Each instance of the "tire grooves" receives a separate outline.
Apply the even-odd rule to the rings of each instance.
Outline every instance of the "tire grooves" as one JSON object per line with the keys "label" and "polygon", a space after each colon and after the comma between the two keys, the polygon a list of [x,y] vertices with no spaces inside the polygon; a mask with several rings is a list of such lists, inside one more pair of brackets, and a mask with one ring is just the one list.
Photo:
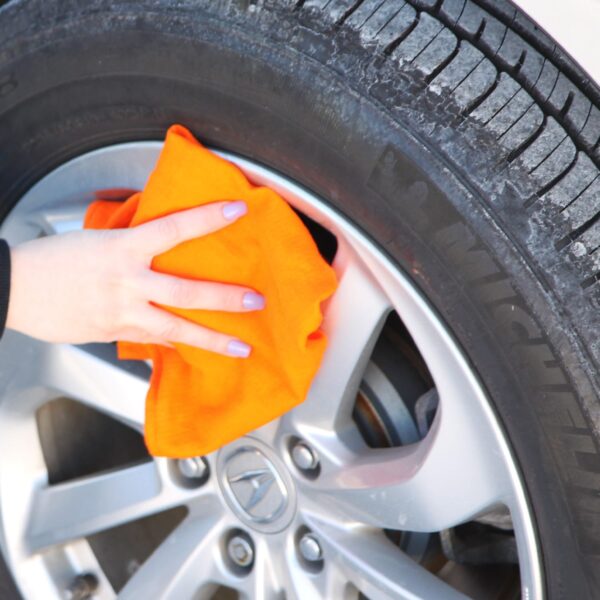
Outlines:
{"label": "tire grooves", "polygon": [[562,144],[569,136],[565,134],[552,148],[546,155],[546,156],[533,166],[528,169],[528,174],[532,174],[535,170],[542,166],[545,161],[549,159],[552,155]]}
{"label": "tire grooves", "polygon": [[527,55],[527,51],[523,50],[521,53],[517,62],[513,68],[512,74],[513,76],[517,74],[521,69],[526,59]]}
{"label": "tire grooves", "polygon": [[[546,100],[550,98],[553,94],[556,89],[560,75],[560,71],[557,70],[553,85],[550,91],[547,96]],[[560,113],[559,111],[558,115],[552,115],[560,121]],[[553,64],[552,61],[547,61],[551,64]]]}
{"label": "tire grooves", "polygon": [[564,104],[560,111],[560,113],[563,119],[565,118],[569,110],[573,103],[574,99],[574,94],[571,90],[568,94]]}
{"label": "tire grooves", "polygon": [[453,50],[449,56],[445,60],[441,62],[439,66],[434,69],[425,79],[428,86],[442,71],[444,71],[449,64],[453,61],[458,54],[460,50],[461,44],[461,40],[457,38],[455,46]]}
{"label": "tire grooves", "polygon": [[576,196],[563,207],[560,209],[561,214],[574,204],[585,192],[597,181],[600,176],[600,174],[597,174]]}
{"label": "tire grooves", "polygon": [[357,0],[354,5],[344,12],[344,13],[338,20],[335,24],[335,28],[340,28],[353,13],[363,4],[365,0]]}
{"label": "tire grooves", "polygon": [[598,273],[584,280],[583,281],[581,285],[582,289],[587,289],[591,287],[597,283],[600,282],[600,273]]}
{"label": "tire grooves", "polygon": [[497,70],[495,79],[491,86],[477,99],[474,101],[466,108],[462,111],[461,116],[465,117],[469,115],[479,107],[486,99],[492,95],[497,88],[500,82],[501,76],[501,71]]}
{"label": "tire grooves", "polygon": [[379,35],[398,15],[404,8],[406,6],[405,2],[396,12],[392,14],[389,18],[379,29],[375,35]]}
{"label": "tire grooves", "polygon": [[[547,122],[547,116],[542,110],[543,117],[542,122],[536,131],[528,138],[509,153],[506,159],[508,163],[512,163],[536,141],[546,128]],[[533,85],[534,87],[539,81],[546,63],[546,59],[544,57],[539,73]],[[528,112],[532,106],[538,106],[534,101],[528,109]],[[526,113],[524,113],[519,119],[519,120],[524,117]],[[526,201],[525,206],[528,207],[528,201]],[[591,112],[591,105],[590,110]]]}
{"label": "tire grooves", "polygon": [[[504,23],[507,28],[502,42],[496,52],[490,52],[489,47],[480,40],[474,40],[475,36],[468,33],[459,24],[453,25],[452,21],[438,10],[422,8],[420,10],[437,19],[454,33],[458,37],[471,43],[488,58],[492,61],[498,70],[504,71],[515,79],[534,99],[547,114],[555,118],[572,138],[577,150],[588,153],[592,150],[578,137],[578,131],[562,117],[560,111],[551,106],[537,89],[531,88],[530,84],[522,74],[521,69],[513,73],[514,69],[501,57],[497,55],[506,38],[506,33],[513,27]],[[590,156],[596,167],[600,169],[600,157]],[[408,0],[414,6],[414,0]]]}
{"label": "tire grooves", "polygon": [[[486,58],[482,58],[457,84],[452,90],[453,93],[460,85],[461,85],[472,75],[475,70],[479,68],[485,59]],[[459,42],[460,44],[460,39]]]}
{"label": "tire grooves", "polygon": [[[556,185],[563,179],[566,177],[570,170],[574,167],[577,162],[578,158],[578,152],[575,152],[574,157],[566,168],[549,182],[541,188],[539,189],[537,193],[539,197],[543,196],[547,193]],[[546,160],[551,156],[550,154]],[[556,150],[554,151],[558,150],[558,146]],[[525,205],[528,203],[526,201]]]}
{"label": "tire grooves", "polygon": [[486,19],[482,17],[482,20],[478,28],[473,36],[473,40],[478,42],[481,38],[482,37],[486,27],[487,23]]}
{"label": "tire grooves", "polygon": [[527,139],[523,142],[516,148],[511,151],[507,156],[506,160],[510,163],[516,159],[534,143],[544,131],[547,125],[547,116],[544,114],[542,122],[536,131]]}
{"label": "tire grooves", "polygon": [[[457,20],[455,24],[439,11],[420,9],[437,18],[457,36],[470,42],[490,60],[497,70],[496,78],[492,86],[478,99],[462,112],[466,117],[477,109],[497,88],[500,82],[502,72],[506,72],[530,95],[542,111],[543,117],[542,123],[531,136],[508,154],[506,160],[510,164],[530,148],[546,129],[549,117],[553,117],[565,131],[566,135],[560,141],[532,171],[539,167],[555,153],[565,139],[569,138],[575,147],[574,157],[566,166],[524,203],[524,208],[529,209],[549,192],[569,174],[576,164],[580,151],[588,156],[596,168],[600,169],[600,136],[592,147],[578,136],[585,128],[592,113],[592,105],[600,101],[600,94],[594,89],[586,118],[580,127],[574,126],[568,115],[575,99],[575,93],[570,89],[562,106],[558,109],[552,106],[549,101],[557,87],[561,72],[575,85],[582,84],[581,79],[566,62],[558,59],[555,45],[548,58],[546,49],[515,20],[516,10],[510,20],[491,4],[485,0],[476,3],[506,27],[503,39],[495,52],[491,52],[482,39],[487,23],[484,17],[475,35],[470,35]],[[545,59],[534,83],[529,82],[521,72],[527,58],[527,50],[523,49],[515,66],[511,68],[499,54],[509,30],[515,32]],[[597,223],[600,218],[600,212],[578,227],[556,244],[557,249],[563,249],[580,237]],[[557,71],[550,92],[545,96],[536,88],[547,62],[556,67]],[[600,281],[600,273],[596,273],[591,277],[586,278],[582,284],[584,289]],[[511,127],[515,125],[525,114],[524,112]],[[585,82],[586,88],[590,87],[589,82]],[[464,6],[460,13],[464,13]]]}
{"label": "tire grooves", "polygon": [[486,126],[487,125],[514,99],[521,90],[517,89],[505,102],[505,103],[500,106],[487,120],[483,122]]}
{"label": "tire grooves", "polygon": [[[376,36],[391,23],[404,6],[410,6],[416,11],[412,23],[381,50],[384,57],[389,57],[411,34],[419,24],[424,13],[438,22],[456,37],[456,43],[451,53],[440,61],[425,78],[427,86],[451,65],[465,44],[470,44],[483,56],[451,91],[455,90],[487,59],[496,70],[495,77],[490,85],[491,75],[482,87],[483,91],[459,112],[463,119],[469,117],[489,98],[496,92],[506,76],[520,86],[481,126],[486,128],[492,119],[509,105],[522,88],[532,99],[532,104],[510,124],[498,140],[524,119],[532,118],[530,111],[533,104],[541,109],[542,121],[530,135],[513,149],[507,148],[506,163],[511,164],[527,153],[546,131],[549,136],[534,153],[536,164],[528,169],[530,175],[554,155],[568,137],[574,148],[574,158],[559,156],[543,176],[552,178],[529,197],[523,206],[528,209],[539,202],[574,169],[580,153],[585,154],[596,169],[600,170],[600,135],[596,138],[595,122],[590,121],[594,104],[600,104],[600,93],[589,80],[583,78],[571,61],[560,54],[557,46],[541,33],[539,37],[527,28],[527,22],[518,20],[519,12],[515,9],[507,10],[490,0],[466,0],[452,17],[452,4],[447,12],[443,10],[445,0],[438,0],[433,4],[425,0],[407,0],[378,31]],[[554,245],[561,250],[595,225],[600,216],[596,215],[576,228]],[[581,109],[581,101],[576,107],[575,102],[584,89],[590,102],[586,115],[570,111]],[[366,0],[359,0],[335,23],[339,29]],[[415,61],[440,35],[442,29],[431,37],[410,63]],[[474,13],[462,19],[468,5],[474,6]],[[373,16],[386,2],[374,2]],[[550,117],[559,127],[548,130]],[[524,44],[517,57],[514,52],[519,43]],[[565,93],[559,107],[557,100]],[[295,6],[303,5],[305,0],[300,0]],[[364,26],[370,17],[362,21]],[[531,69],[540,69],[536,74]],[[475,85],[475,95],[479,91]]]}
{"label": "tire grooves", "polygon": [[[365,25],[386,2],[386,0],[380,0],[376,7],[373,8],[372,12],[368,13],[360,24],[357,24],[357,29],[362,29]],[[376,36],[380,34],[381,31],[387,24],[389,21],[381,27],[376,33]],[[397,13],[397,12],[389,19],[391,20]]]}
{"label": "tire grooves", "polygon": [[572,243],[576,241],[580,237],[592,228],[596,223],[600,221],[600,212],[599,212],[574,230],[558,242],[555,246],[557,249],[561,250],[565,248]]}
{"label": "tire grooves", "polygon": [[414,20],[411,24],[401,35],[386,46],[383,50],[383,54],[388,58],[402,43],[414,30],[417,26],[420,20],[420,14],[421,13],[417,12]]}
{"label": "tire grooves", "polygon": [[593,102],[590,102],[590,105],[588,109],[588,113],[579,131],[580,134],[584,131],[589,121],[592,111],[594,105]]}
{"label": "tire grooves", "polygon": [[[533,35],[514,18],[508,24],[506,18],[495,4],[494,0],[477,0],[477,4],[505,26],[509,27],[542,56],[546,56],[549,50],[542,45],[537,37]],[[593,103],[600,104],[600,91],[593,86],[576,71],[572,66],[569,61],[561,60],[556,57],[556,47],[551,55],[555,62],[560,63],[560,68],[576,86],[580,88],[587,96],[591,96]]]}
{"label": "tire grooves", "polygon": [[[505,136],[516,126],[527,116],[532,107],[537,106],[533,100],[521,115],[503,132],[497,136],[496,140],[500,140],[501,138]],[[508,157],[506,162],[510,162],[508,159]]]}
{"label": "tire grooves", "polygon": [[414,63],[435,41],[438,37],[444,30],[442,28],[427,42],[411,60],[410,63]]}

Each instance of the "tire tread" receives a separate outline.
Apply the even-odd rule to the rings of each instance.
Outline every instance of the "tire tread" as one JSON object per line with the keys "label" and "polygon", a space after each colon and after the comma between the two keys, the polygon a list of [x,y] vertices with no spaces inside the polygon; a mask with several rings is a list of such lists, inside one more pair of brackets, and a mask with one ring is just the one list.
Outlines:
{"label": "tire tread", "polygon": [[[448,91],[461,110],[462,117],[475,121],[501,143],[507,165],[521,164],[536,182],[537,190],[524,204],[526,208],[536,210],[552,206],[562,215],[566,230],[560,238],[575,241],[582,235],[581,215],[590,213],[592,209],[580,210],[579,205],[585,201],[591,206],[587,197],[597,191],[593,185],[576,200],[570,198],[567,186],[577,177],[585,160],[586,181],[600,175],[600,116],[598,91],[583,77],[569,58],[523,14],[506,1],[474,0],[408,0],[400,3],[389,0],[364,0],[358,3],[347,0],[306,0],[304,9],[319,9],[328,19],[339,23],[342,14],[344,27],[357,32],[362,42],[376,47],[402,71],[416,69],[424,76],[424,85],[439,95]],[[597,260],[590,255],[582,278],[587,279],[598,272]],[[561,212],[560,203],[574,203]],[[565,194],[565,199],[557,203],[555,198]]]}

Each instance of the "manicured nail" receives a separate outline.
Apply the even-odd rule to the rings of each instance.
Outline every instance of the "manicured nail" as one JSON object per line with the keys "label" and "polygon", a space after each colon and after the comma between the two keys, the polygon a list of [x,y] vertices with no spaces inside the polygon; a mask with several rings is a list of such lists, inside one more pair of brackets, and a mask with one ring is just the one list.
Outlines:
{"label": "manicured nail", "polygon": [[251,351],[251,346],[239,340],[230,340],[227,346],[227,352],[232,356],[246,358],[250,355]]}
{"label": "manicured nail", "polygon": [[243,201],[236,201],[234,202],[230,202],[223,207],[222,212],[225,219],[233,221],[233,220],[237,219],[247,213],[247,204]]}
{"label": "manicured nail", "polygon": [[265,298],[261,295],[257,293],[253,292],[246,292],[243,296],[242,304],[244,308],[251,310],[262,310],[265,306]]}

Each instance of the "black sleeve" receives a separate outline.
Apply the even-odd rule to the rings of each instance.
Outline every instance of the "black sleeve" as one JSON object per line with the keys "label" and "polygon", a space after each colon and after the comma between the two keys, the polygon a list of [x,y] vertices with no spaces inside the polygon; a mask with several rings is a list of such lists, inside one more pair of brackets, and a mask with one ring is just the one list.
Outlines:
{"label": "black sleeve", "polygon": [[5,331],[10,291],[11,270],[10,249],[6,240],[0,238],[0,339]]}

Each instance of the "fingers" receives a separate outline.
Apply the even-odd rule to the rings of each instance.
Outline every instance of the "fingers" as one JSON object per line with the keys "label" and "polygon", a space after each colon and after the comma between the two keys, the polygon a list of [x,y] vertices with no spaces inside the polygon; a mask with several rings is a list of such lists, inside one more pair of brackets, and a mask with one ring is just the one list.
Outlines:
{"label": "fingers", "polygon": [[253,290],[246,287],[209,281],[198,281],[149,271],[143,280],[141,291],[148,300],[160,304],[179,308],[217,310],[232,312],[245,312],[264,309],[265,303],[265,298]]}
{"label": "fingers", "polygon": [[149,338],[144,338],[143,342],[136,339],[136,343],[140,343],[149,344],[159,345],[173,349],[175,349],[174,345],[158,338],[154,338],[148,337]]}
{"label": "fingers", "polygon": [[149,305],[144,310],[139,312],[138,319],[138,327],[153,339],[160,339],[161,343],[174,342],[185,344],[232,357],[246,358],[250,355],[252,348],[244,342],[226,334],[220,333],[179,317],[159,308]]}
{"label": "fingers", "polygon": [[[139,291],[144,300],[144,307],[136,311],[134,329],[141,333],[135,341],[163,344],[180,343],[229,356],[247,358],[252,350],[251,346],[229,335],[218,332],[189,321],[149,303],[182,308],[245,312],[264,308],[265,298],[247,287],[215,282],[192,280],[148,270],[142,277]],[[149,264],[152,258],[186,241],[200,237],[225,227],[246,214],[247,206],[244,201],[214,202],[213,203],[177,212],[119,232],[120,244],[126,244],[128,253],[131,257],[143,257]]]}
{"label": "fingers", "polygon": [[173,213],[168,215],[131,228],[128,234],[128,243],[133,251],[151,257],[164,252],[181,243],[210,233],[225,227],[247,213],[247,204],[242,201],[232,201],[230,202],[217,202]]}

